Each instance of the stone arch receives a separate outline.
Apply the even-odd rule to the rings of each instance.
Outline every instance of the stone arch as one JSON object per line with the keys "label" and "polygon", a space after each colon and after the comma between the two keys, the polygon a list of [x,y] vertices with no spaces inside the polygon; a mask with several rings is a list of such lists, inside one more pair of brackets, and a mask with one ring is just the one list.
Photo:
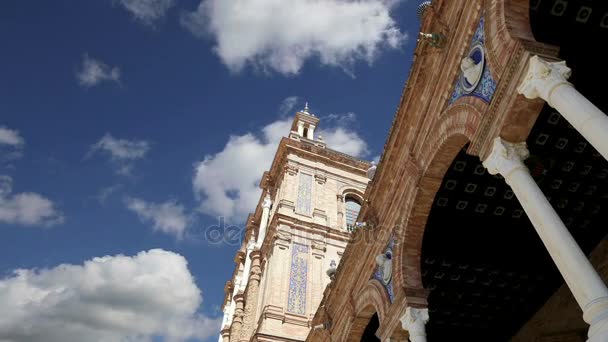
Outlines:
{"label": "stone arch", "polygon": [[427,291],[423,288],[420,262],[422,243],[427,220],[436,194],[447,170],[456,156],[468,142],[472,140],[481,119],[481,113],[475,108],[469,105],[464,104],[451,106],[445,113],[440,116],[441,120],[434,125],[428,136],[420,155],[422,156],[420,163],[422,171],[413,196],[413,200],[408,209],[403,211],[405,227],[398,238],[400,242],[399,253],[395,259],[394,267],[396,286],[404,290],[407,305],[422,307],[426,306]]}
{"label": "stone arch", "polygon": [[345,341],[359,342],[368,323],[374,314],[377,314],[380,324],[385,319],[389,306],[390,301],[385,289],[379,281],[371,278],[365,286],[353,299],[354,313],[354,317]]}
{"label": "stone arch", "polygon": [[529,13],[529,6],[530,0],[484,0],[486,24],[486,47],[487,57],[492,68],[493,74],[500,75],[504,70],[515,52],[523,46],[528,50],[534,50],[534,52],[543,55],[556,57],[558,53],[559,49],[554,46],[537,42],[532,32]]}
{"label": "stone arch", "polygon": [[364,203],[363,202],[364,193],[359,189],[349,186],[342,186],[339,190],[339,194],[343,196],[343,197],[350,196],[362,202],[360,203]]}

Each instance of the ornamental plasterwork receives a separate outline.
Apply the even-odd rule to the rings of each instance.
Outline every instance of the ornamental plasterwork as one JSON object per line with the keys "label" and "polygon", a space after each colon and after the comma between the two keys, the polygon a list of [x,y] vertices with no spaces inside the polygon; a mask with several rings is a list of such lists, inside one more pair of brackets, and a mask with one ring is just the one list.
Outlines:
{"label": "ornamental plasterwork", "polygon": [[449,102],[451,104],[464,96],[473,96],[481,99],[487,103],[490,103],[496,89],[496,82],[492,77],[489,67],[486,62],[485,51],[484,16],[482,16],[479,21],[478,26],[474,34],[468,51],[461,61],[460,67],[461,71],[459,77],[457,78],[455,87]]}

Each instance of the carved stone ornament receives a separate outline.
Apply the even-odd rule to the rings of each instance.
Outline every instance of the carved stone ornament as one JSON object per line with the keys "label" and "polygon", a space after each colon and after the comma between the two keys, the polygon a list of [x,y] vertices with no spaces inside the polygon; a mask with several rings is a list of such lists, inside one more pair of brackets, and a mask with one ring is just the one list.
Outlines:
{"label": "carved stone ornament", "polygon": [[318,174],[314,176],[315,179],[318,184],[322,184],[326,183],[327,177],[323,175],[319,174]]}
{"label": "carved stone ornament", "polygon": [[517,143],[511,143],[504,141],[501,137],[496,137],[493,142],[493,147],[490,154],[483,163],[484,167],[486,167],[489,173],[493,175],[497,174],[501,174],[508,183],[509,181],[509,174],[515,170],[521,168],[527,169],[523,162],[529,155],[529,153],[525,142]]}
{"label": "carved stone ornament", "polygon": [[537,56],[530,57],[530,59],[527,73],[524,80],[517,89],[518,93],[523,95],[529,99],[534,99],[539,97],[550,103],[550,96],[552,91],[558,86],[564,84],[570,84],[567,80],[571,75],[571,69],[567,67],[565,61],[555,62],[548,62]]}
{"label": "carved stone ornament", "polygon": [[426,336],[425,328],[425,324],[429,321],[429,316],[428,309],[424,308],[418,308],[408,307],[405,314],[400,318],[402,325],[403,329],[408,331],[410,336]]}
{"label": "carved stone ornament", "polygon": [[287,164],[284,168],[284,171],[288,174],[292,176],[295,176],[298,172],[298,168],[294,165]]}

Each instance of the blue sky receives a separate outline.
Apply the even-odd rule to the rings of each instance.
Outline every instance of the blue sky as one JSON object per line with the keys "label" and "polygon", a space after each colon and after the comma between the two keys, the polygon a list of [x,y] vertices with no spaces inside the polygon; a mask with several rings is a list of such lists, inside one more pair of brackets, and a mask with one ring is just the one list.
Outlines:
{"label": "blue sky", "polygon": [[[240,226],[246,213],[252,211],[259,196],[257,181],[270,162],[280,136],[286,135],[292,114],[309,100],[312,112],[322,119],[320,128],[329,146],[370,160],[381,154],[410,66],[418,25],[415,1],[381,0],[295,0],[290,4],[277,0],[251,0],[241,9],[234,0],[159,0],[37,1],[9,0],[0,2],[0,277],[0,302],[8,303],[0,314],[0,337],[11,340],[78,341],[84,332],[93,338],[113,337],[116,341],[127,337],[211,341],[223,296],[223,285],[231,276],[236,245],[209,243],[201,232],[223,216],[232,225]],[[169,322],[166,327],[122,326],[119,319],[109,319],[106,312],[119,312],[130,319]],[[61,332],[58,325],[74,320],[74,310],[97,313]],[[136,298],[116,306],[117,298]],[[44,327],[46,336],[40,337],[36,327]],[[17,299],[27,298],[28,308]]]}

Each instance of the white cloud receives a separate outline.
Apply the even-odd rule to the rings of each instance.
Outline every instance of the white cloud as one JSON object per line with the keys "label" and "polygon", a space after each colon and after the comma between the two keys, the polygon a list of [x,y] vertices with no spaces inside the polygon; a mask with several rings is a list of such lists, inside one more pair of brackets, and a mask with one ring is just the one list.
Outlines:
{"label": "white cloud", "polygon": [[76,76],[77,79],[80,84],[85,87],[92,87],[104,81],[112,81],[120,84],[120,77],[121,75],[119,67],[111,67],[104,63],[88,56],[86,53],[83,57],[83,61],[80,70],[77,71]]}
{"label": "white cloud", "polygon": [[150,149],[150,143],[143,140],[131,140],[114,138],[111,134],[106,133],[99,141],[92,146],[85,157],[86,159],[98,151],[102,151],[109,155],[111,159],[117,166],[117,173],[124,175],[130,175],[133,167],[133,162],[140,159],[143,159]]}
{"label": "white cloud", "polygon": [[239,72],[248,64],[266,71],[273,70],[286,75],[298,74],[306,60],[317,56],[322,65],[337,66],[349,72],[355,62],[362,60],[372,64],[382,48],[398,48],[407,37],[401,32],[390,13],[401,0],[247,0],[203,0],[196,11],[182,17],[182,24],[200,38],[210,33],[216,40],[215,51],[231,71]]}
{"label": "white cloud", "polygon": [[5,175],[0,175],[0,223],[23,225],[35,225],[50,226],[62,223],[64,219],[63,215],[57,209],[54,203],[50,200],[36,193],[29,192],[13,194],[12,189],[12,178]]}
{"label": "white cloud", "polygon": [[322,129],[317,133],[321,135],[329,148],[357,157],[367,155],[369,151],[368,150],[367,144],[355,131],[351,131],[344,127],[336,127],[329,129]]}
{"label": "white cloud", "polygon": [[111,196],[122,189],[122,184],[116,184],[111,186],[105,187],[100,189],[98,193],[95,197],[97,200],[101,205],[105,204],[106,200]]}
{"label": "white cloud", "polygon": [[142,222],[152,222],[154,229],[169,234],[174,235],[179,239],[181,239],[188,225],[190,218],[185,212],[185,208],[180,204],[175,201],[169,201],[159,204],[147,202],[141,199],[127,197],[125,199],[125,203],[128,209],[136,213]]}
{"label": "white cloud", "polygon": [[12,130],[4,126],[0,126],[0,145],[6,145],[18,147],[24,144],[24,140],[20,135],[18,131],[14,130]]}
{"label": "white cloud", "polygon": [[283,100],[279,108],[279,111],[280,115],[285,116],[283,115],[293,114],[291,112],[299,101],[299,97],[297,96],[289,96]]}
{"label": "white cloud", "polygon": [[157,20],[163,17],[169,9],[175,5],[175,0],[118,0],[118,2],[138,20],[146,24],[150,25]]}
{"label": "white cloud", "polygon": [[154,336],[162,336],[168,341],[183,341],[189,338],[204,339],[219,332],[219,321],[200,315],[197,311],[202,302],[201,293],[187,267],[187,261],[180,255],[157,248],[131,257],[122,255],[98,257],[87,261],[82,265],[63,264],[49,269],[18,269],[10,276],[0,280],[0,302],[3,306],[0,312],[0,341],[23,342],[79,342],[83,340],[97,342],[107,341],[118,342],[150,341]]}
{"label": "white cloud", "polygon": [[[193,187],[197,198],[201,201],[200,210],[208,215],[225,217],[228,222],[238,222],[244,220],[247,214],[254,210],[260,195],[259,182],[263,172],[269,168],[281,138],[289,133],[291,126],[292,118],[287,118],[272,123],[262,128],[258,134],[250,133],[237,136],[231,136],[223,150],[213,155],[207,155],[204,160],[195,165],[195,174],[193,182]],[[342,126],[338,126],[320,131],[329,147],[356,156],[362,156],[367,154],[367,145],[358,134]]]}

